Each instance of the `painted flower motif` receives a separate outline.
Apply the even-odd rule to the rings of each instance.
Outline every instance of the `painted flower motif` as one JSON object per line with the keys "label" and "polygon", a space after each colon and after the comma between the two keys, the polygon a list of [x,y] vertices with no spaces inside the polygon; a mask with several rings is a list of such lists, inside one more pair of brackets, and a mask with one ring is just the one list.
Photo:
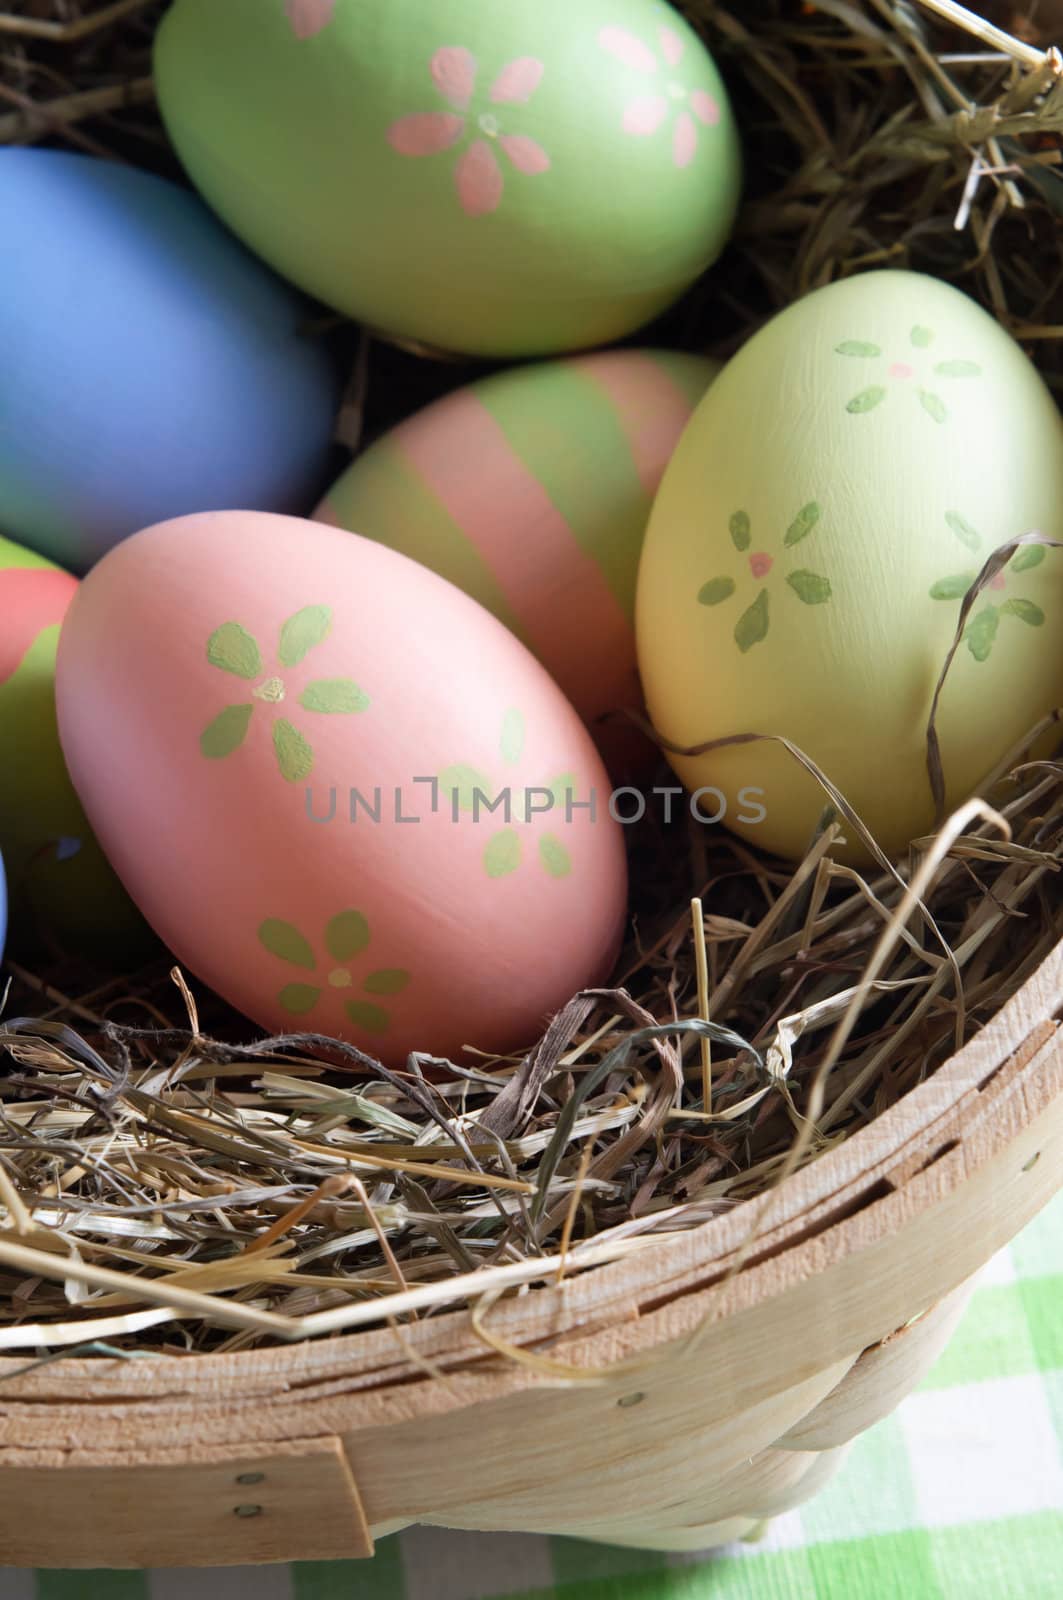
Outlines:
{"label": "painted flower motif", "polygon": [[285,12],[293,32],[298,40],[305,40],[313,37],[322,31],[333,19],[337,0],[285,0]]}
{"label": "painted flower motif", "polygon": [[[258,641],[239,622],[229,621],[218,627],[207,640],[206,653],[209,664],[250,684],[250,699],[224,708],[206,727],[200,737],[200,752],[209,760],[225,759],[243,744],[257,707],[278,709],[289,697],[289,684],[282,676],[266,673]],[[281,669],[296,669],[308,654],[328,636],[332,622],[331,608],[319,605],[303,607],[281,625],[276,656]],[[349,678],[307,680],[297,695],[297,704],[305,711],[317,714],[351,714],[365,711],[370,703],[366,694]],[[313,748],[289,719],[277,716],[273,721],[272,740],[279,771],[289,783],[307,779],[313,768]]]}
{"label": "painted flower motif", "polygon": [[[391,1016],[378,998],[401,994],[411,981],[411,974],[402,967],[371,969],[363,978],[357,979],[352,969],[370,946],[371,936],[367,918],[358,910],[343,910],[327,922],[324,937],[324,957],[320,962],[310,941],[292,923],[269,917],[258,928],[258,942],[273,956],[312,977],[286,983],[277,994],[277,1002],[287,1013],[301,1018],[310,1014],[331,994],[341,998],[343,1012],[349,1020],[369,1034],[381,1035],[390,1028]],[[357,998],[350,992],[359,991]]]}
{"label": "painted flower motif", "polygon": [[646,91],[635,95],[624,108],[621,125],[626,134],[636,137],[650,137],[670,122],[672,134],[672,160],[679,169],[689,167],[695,157],[699,140],[698,124],[708,127],[720,123],[720,107],[714,96],[703,87],[689,87],[678,74],[686,51],[686,41],[671,28],[662,25],[657,32],[664,71],[655,51],[636,35],[623,27],[603,27],[598,36],[600,47],[623,64],[647,78]]}
{"label": "painted flower motif", "polygon": [[[984,662],[990,657],[1002,618],[1013,617],[1029,626],[1040,627],[1045,623],[1045,614],[1041,607],[1029,599],[1011,596],[998,605],[989,601],[973,614],[964,631],[964,640],[975,661]],[[1027,572],[1040,566],[1047,553],[1044,545],[1029,545],[1020,548],[1012,557],[1006,568],[996,574],[987,587],[994,592],[1007,591],[1010,575]],[[974,570],[949,574],[934,582],[929,591],[931,599],[946,601],[961,601],[967,593],[978,575]],[[972,551],[982,550],[984,542],[977,530],[957,512],[949,511],[945,520],[959,542]]]}
{"label": "painted flower motif", "polygon": [[467,215],[474,217],[494,213],[502,202],[505,184],[504,171],[495,153],[496,144],[516,171],[530,177],[548,171],[551,162],[545,150],[533,139],[519,132],[507,132],[495,107],[525,104],[537,90],[545,69],[541,61],[532,57],[518,57],[505,64],[484,97],[476,91],[479,64],[467,47],[451,46],[439,48],[431,58],[430,73],[436,90],[451,110],[412,113],[393,122],[386,133],[389,143],[401,156],[428,157],[465,144],[453,170],[459,204]]}
{"label": "painted flower motif", "polygon": [[[932,385],[935,379],[955,380],[980,377],[982,372],[981,366],[971,360],[949,358],[933,363],[928,353],[935,337],[933,330],[917,324],[910,330],[909,339],[911,350],[910,359],[890,361],[882,377],[885,381],[877,381],[859,391],[845,404],[848,413],[859,415],[873,411],[883,403],[891,389],[907,387],[913,390],[923,411],[936,423],[944,424],[949,418],[948,407]],[[844,340],[835,347],[835,353],[846,358],[863,361],[876,361],[888,359],[881,347],[874,343],[857,340]]]}
{"label": "painted flower motif", "polygon": [[[753,540],[751,522],[747,513],[739,509],[729,519],[729,531],[734,548],[745,557],[750,576],[757,582],[767,578],[775,566],[776,557],[764,550],[751,551]],[[740,651],[745,653],[767,636],[770,623],[770,591],[765,585],[737,620],[734,629],[734,639]],[[820,605],[832,598],[831,584],[827,578],[807,568],[796,568],[786,574],[785,581],[791,592],[805,605]],[[819,523],[821,512],[818,502],[810,502],[801,508],[787,529],[783,539],[784,549],[789,549],[807,538]],[[697,598],[700,604],[712,607],[731,600],[739,586],[732,576],[721,576],[708,580],[699,590]]]}
{"label": "painted flower motif", "polygon": [[[507,876],[519,868],[524,858],[524,840],[518,828],[508,825],[513,821],[525,826],[531,819],[524,801],[531,788],[539,789],[551,802],[550,808],[565,812],[567,797],[575,794],[575,776],[567,772],[544,784],[510,791],[509,813],[506,826],[492,833],[485,843],[482,859],[485,872],[491,879]],[[457,763],[446,768],[438,777],[439,791],[447,797],[455,813],[462,811],[489,818],[494,814],[488,807],[498,802],[505,786],[495,785],[489,776],[469,764]],[[525,740],[525,720],[519,709],[512,708],[504,716],[499,745],[501,760],[510,768],[518,768],[523,755]],[[552,878],[560,879],[570,875],[572,864],[568,848],[552,833],[539,833],[537,841],[537,856],[540,867]]]}

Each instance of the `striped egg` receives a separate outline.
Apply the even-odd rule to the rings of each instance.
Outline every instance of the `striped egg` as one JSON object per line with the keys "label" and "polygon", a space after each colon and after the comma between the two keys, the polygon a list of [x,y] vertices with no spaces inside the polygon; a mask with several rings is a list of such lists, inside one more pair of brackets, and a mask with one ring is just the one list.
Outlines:
{"label": "striped egg", "polygon": [[718,363],[693,355],[653,350],[621,350],[507,370],[454,392],[425,408],[375,442],[343,474],[317,509],[315,518],[374,539],[426,565],[470,594],[517,634],[548,669],[594,733],[613,772],[629,770],[653,750],[619,713],[642,705],[635,655],[634,604],[639,556],[654,494],[686,422],[719,370]]}
{"label": "striped egg", "polygon": [[55,700],[55,668],[60,626],[79,585],[74,577],[22,547],[0,537],[0,771],[0,843],[10,892],[12,924],[21,946],[42,944],[121,959],[137,953],[146,929],[96,843],[68,776],[58,737]]}

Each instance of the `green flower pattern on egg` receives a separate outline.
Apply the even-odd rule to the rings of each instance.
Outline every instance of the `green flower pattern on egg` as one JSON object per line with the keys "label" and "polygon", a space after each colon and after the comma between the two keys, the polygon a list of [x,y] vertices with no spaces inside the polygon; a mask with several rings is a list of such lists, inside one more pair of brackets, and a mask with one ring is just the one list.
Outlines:
{"label": "green flower pattern on egg", "polygon": [[[999,604],[988,601],[977,610],[965,628],[963,637],[971,656],[980,663],[989,660],[1003,618],[1012,618],[1037,628],[1044,624],[1045,614],[1040,606],[1028,598],[1010,596]],[[1005,568],[990,581],[988,589],[999,592],[1007,589],[1009,576],[1037,569],[1044,561],[1047,551],[1044,545],[1027,545],[1018,550]],[[947,575],[935,581],[929,591],[931,599],[941,601],[962,601],[975,581],[978,573],[968,570]],[[983,549],[984,542],[979,532],[959,512],[949,511],[944,518],[957,539],[971,551]]]}
{"label": "green flower pattern on egg", "polygon": [[[487,805],[497,802],[503,785],[495,785],[489,775],[467,763],[456,763],[444,769],[438,776],[439,789],[455,811],[491,815]],[[523,840],[518,828],[509,825],[490,834],[482,854],[482,863],[487,876],[493,879],[505,877],[519,869],[524,858]],[[504,716],[499,743],[499,755],[507,767],[517,768],[522,760],[525,742],[525,719],[520,709],[512,708]],[[565,845],[554,834],[544,833],[538,837],[537,854],[540,867],[553,879],[567,878],[572,869],[571,855]],[[567,795],[575,795],[575,776],[569,772],[538,786],[552,797],[552,809],[565,808]],[[524,791],[511,792],[510,819],[522,825],[529,821],[524,802]]]}
{"label": "green flower pattern on egg", "polygon": [[[207,660],[214,667],[254,685],[247,700],[225,707],[206,727],[200,737],[200,751],[206,759],[219,760],[230,756],[243,744],[258,706],[279,708],[288,698],[288,685],[283,677],[265,672],[262,653],[256,638],[238,622],[226,621],[211,634],[206,647]],[[330,607],[310,604],[292,615],[281,626],[276,656],[281,669],[296,669],[308,654],[328,636],[333,621]],[[317,714],[352,714],[365,711],[370,703],[367,694],[351,679],[335,678],[306,681],[296,700],[302,710]],[[314,762],[313,746],[287,717],[277,717],[273,724],[272,741],[279,772],[289,782],[305,781],[311,774]]]}
{"label": "green flower pattern on egg", "polygon": [[[770,589],[765,585],[744,610],[735,625],[733,636],[740,651],[744,653],[767,637],[770,624]],[[749,551],[753,540],[751,520],[747,512],[739,509],[729,519],[730,538],[737,552],[747,556],[748,569],[753,579],[758,582],[768,577],[775,564],[775,557],[765,550]],[[819,605],[831,600],[832,591],[829,579],[808,568],[795,568],[786,575],[785,581],[792,593],[805,605]],[[803,506],[792,520],[783,538],[783,547],[788,549],[802,542],[813,533],[821,517],[821,507],[814,501]],[[738,592],[738,584],[733,577],[725,575],[709,579],[699,590],[697,598],[701,605],[714,607],[730,600]]]}
{"label": "green flower pattern on egg", "polygon": [[361,911],[350,909],[340,912],[328,921],[324,934],[324,947],[327,959],[320,962],[311,942],[291,922],[269,917],[259,925],[258,939],[263,948],[278,959],[313,976],[311,980],[290,981],[278,993],[277,1002],[287,1013],[300,1018],[314,1012],[329,993],[343,996],[358,987],[361,996],[342,999],[342,1009],[349,1020],[369,1034],[386,1034],[391,1024],[390,1014],[377,998],[401,994],[411,981],[411,973],[400,967],[373,969],[358,983],[351,968],[371,945],[369,923]]}
{"label": "green flower pattern on egg", "polygon": [[[967,359],[945,359],[932,364],[926,355],[936,339],[933,330],[919,324],[910,329],[909,342],[912,349],[909,359],[891,361],[884,375],[885,381],[874,382],[857,393],[847,403],[845,409],[849,414],[862,415],[875,410],[887,399],[891,389],[914,384],[919,406],[937,424],[944,424],[949,418],[948,407],[932,385],[934,376],[948,380],[975,378],[983,374],[980,365]],[[876,362],[886,358],[886,353],[877,343],[847,339],[835,346],[835,353],[849,359]]]}

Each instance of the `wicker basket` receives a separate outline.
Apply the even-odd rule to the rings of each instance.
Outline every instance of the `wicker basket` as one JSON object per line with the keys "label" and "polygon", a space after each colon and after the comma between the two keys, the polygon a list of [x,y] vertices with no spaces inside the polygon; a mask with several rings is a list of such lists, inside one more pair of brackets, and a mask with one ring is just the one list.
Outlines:
{"label": "wicker basket", "polygon": [[[807,1499],[835,1472],[852,1438],[885,1416],[921,1381],[963,1312],[972,1277],[1063,1185],[1063,944],[990,1023],[919,1088],[776,1190],[690,1231],[512,1298],[347,1336],[226,1355],[77,1360],[0,1359],[0,1562],[33,1568],[202,1566],[371,1556],[374,1539],[410,1524],[559,1534],[662,1550],[700,1549],[747,1535],[758,1523]],[[122,88],[97,90],[103,110],[147,102],[151,83],[143,76]],[[150,24],[138,11],[129,24],[134,48]],[[53,131],[55,110],[32,133]]]}
{"label": "wicker basket", "polygon": [[492,1307],[485,1317],[491,1337],[587,1371],[589,1382],[563,1381],[499,1355],[477,1333],[468,1311],[326,1341],[225,1356],[57,1362],[20,1375],[24,1360],[0,1362],[0,1547],[5,1562],[33,1566],[180,1566],[369,1556],[375,1538],[415,1522],[460,1528],[546,1532],[668,1550],[704,1547],[747,1534],[753,1525],[806,1499],[833,1474],[851,1438],[889,1412],[923,1377],[961,1314],[971,1278],[1063,1185],[1063,946],[988,1025],[917,1091],[780,1188],[740,1271],[727,1270],[763,1202],[751,1202],[668,1243]]}

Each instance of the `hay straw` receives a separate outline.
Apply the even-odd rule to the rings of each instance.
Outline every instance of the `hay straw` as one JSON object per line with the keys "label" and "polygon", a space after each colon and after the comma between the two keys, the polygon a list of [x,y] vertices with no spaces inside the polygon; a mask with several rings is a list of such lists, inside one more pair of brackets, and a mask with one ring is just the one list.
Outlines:
{"label": "hay straw", "polygon": [[[691,901],[695,954],[695,965],[697,988],[698,1017],[705,1022],[710,1021],[709,981],[703,905],[700,898],[696,897]],[[711,1040],[706,1033],[700,1040],[702,1075],[702,1110],[707,1117],[712,1115],[712,1073]]]}
{"label": "hay straw", "polygon": [[919,0],[920,4],[940,17],[970,33],[992,49],[1011,56],[1024,65],[1035,68],[1044,64],[1048,54],[1028,45],[977,15],[966,6],[959,4],[954,0]]}

